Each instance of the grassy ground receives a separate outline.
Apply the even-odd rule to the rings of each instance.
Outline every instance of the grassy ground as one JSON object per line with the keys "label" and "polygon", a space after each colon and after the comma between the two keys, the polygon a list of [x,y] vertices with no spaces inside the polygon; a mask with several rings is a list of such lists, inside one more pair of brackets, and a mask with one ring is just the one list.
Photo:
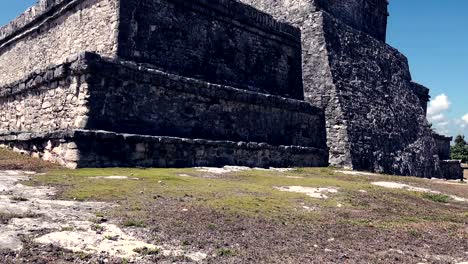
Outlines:
{"label": "grassy ground", "polygon": [[[52,185],[61,190],[57,198],[114,202],[121,205],[110,211],[96,212],[98,216],[118,220],[122,226],[131,226],[150,230],[149,242],[177,245],[210,253],[207,263],[437,263],[454,263],[468,260],[468,204],[455,201],[445,195],[431,195],[408,191],[386,189],[370,185],[375,181],[394,181],[437,190],[447,194],[468,198],[468,184],[451,184],[409,177],[379,176],[353,176],[340,173],[331,168],[308,168],[285,172],[253,170],[218,175],[191,169],[88,169],[74,170],[50,169],[46,174],[33,177],[30,185]],[[329,195],[330,199],[322,200],[295,193],[281,192],[275,186],[333,187],[338,189],[338,193]],[[103,179],[98,176],[129,176],[127,180],[115,180]],[[170,261],[155,254],[153,261]]]}
{"label": "grassy ground", "polygon": [[36,171],[40,172],[59,168],[58,166],[47,162],[45,162],[39,159],[31,158],[27,156],[1,148],[0,149],[0,170],[17,170]]}

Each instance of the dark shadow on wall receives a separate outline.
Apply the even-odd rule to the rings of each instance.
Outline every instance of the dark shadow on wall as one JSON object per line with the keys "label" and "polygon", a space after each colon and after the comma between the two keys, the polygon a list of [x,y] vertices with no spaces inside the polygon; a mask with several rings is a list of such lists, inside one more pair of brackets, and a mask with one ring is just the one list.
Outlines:
{"label": "dark shadow on wall", "polygon": [[86,80],[89,93],[89,118],[86,128],[126,133],[191,138],[253,142],[263,142],[273,145],[293,145],[309,147],[325,148],[325,118],[322,110],[302,101],[256,93],[225,86],[209,84],[205,82],[153,70],[149,68],[140,67],[122,66],[114,61],[92,61],[88,67],[91,72]]}

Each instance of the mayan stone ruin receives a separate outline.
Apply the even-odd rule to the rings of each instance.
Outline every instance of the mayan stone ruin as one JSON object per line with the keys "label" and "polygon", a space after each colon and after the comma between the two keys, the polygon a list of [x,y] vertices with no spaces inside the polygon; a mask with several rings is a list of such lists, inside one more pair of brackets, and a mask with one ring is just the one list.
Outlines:
{"label": "mayan stone ruin", "polygon": [[[0,145],[72,168],[125,166],[168,167],[239,165],[260,167],[319,166],[333,166],[401,175],[428,177],[442,177],[448,170],[457,171],[460,163],[445,161],[446,155],[425,118],[430,90],[412,81],[406,57],[386,43],[387,0],[65,0],[42,0],[0,30]],[[460,177],[451,172],[447,179]]]}

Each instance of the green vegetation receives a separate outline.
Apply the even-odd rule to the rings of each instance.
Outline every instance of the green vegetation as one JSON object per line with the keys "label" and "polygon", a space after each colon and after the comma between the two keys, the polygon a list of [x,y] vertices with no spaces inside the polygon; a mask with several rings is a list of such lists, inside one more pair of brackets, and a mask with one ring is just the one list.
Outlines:
{"label": "green vegetation", "polygon": [[124,226],[129,227],[145,227],[145,223],[143,221],[139,220],[138,220],[128,219],[130,220],[126,220],[123,224]]}
{"label": "green vegetation", "polygon": [[133,250],[135,252],[141,255],[145,255],[143,256],[150,255],[157,255],[159,254],[161,250],[158,248],[151,248],[143,247],[141,248],[137,248]]}
{"label": "green vegetation", "polygon": [[[360,226],[372,226],[385,229],[405,226],[431,221],[460,223],[460,215],[443,207],[423,208],[419,205],[428,200],[444,203],[449,201],[444,195],[427,195],[403,190],[387,189],[371,185],[371,181],[397,181],[423,187],[431,182],[420,178],[385,176],[346,175],[329,168],[303,168],[286,172],[250,170],[220,175],[212,175],[192,169],[137,169],[112,168],[104,169],[53,170],[46,174],[35,176],[29,184],[36,185],[52,185],[61,190],[59,195],[61,199],[92,200],[118,203],[122,205],[104,214],[110,218],[120,218],[123,226],[132,227],[151,227],[151,209],[164,204],[175,204],[180,212],[194,208],[203,208],[220,212],[227,215],[269,219],[274,222],[283,223],[300,220],[306,223],[316,223],[333,216],[338,221]],[[283,192],[275,189],[279,186],[329,187],[338,188],[338,193],[328,195],[330,199],[319,199],[310,197],[300,193]],[[361,219],[359,215],[353,217],[335,216],[336,212],[357,211],[375,214],[375,219]],[[100,177],[114,175],[126,176],[139,179],[110,180]],[[215,232],[219,231],[219,223],[209,222],[204,225],[206,229]],[[439,191],[444,192],[456,188],[448,185],[439,185]],[[305,210],[304,206],[308,208],[318,208],[318,210]]]}
{"label": "green vegetation", "polygon": [[468,146],[466,141],[465,140],[464,136],[460,135],[458,135],[455,140],[455,145],[451,147],[451,158],[455,160],[462,160],[463,163],[467,163],[468,161]]}
{"label": "green vegetation", "polygon": [[447,203],[452,199],[447,195],[442,194],[428,193],[424,193],[423,196],[425,198],[435,202],[443,203]]}
{"label": "green vegetation", "polygon": [[98,224],[93,224],[91,227],[92,230],[97,232],[101,232],[105,231],[105,228],[102,226]]}
{"label": "green vegetation", "polygon": [[28,199],[20,196],[15,196],[11,198],[13,201],[21,202],[28,201]]}
{"label": "green vegetation", "polygon": [[103,237],[107,240],[116,241],[117,241],[119,237],[118,235],[114,236],[107,235]]}
{"label": "green vegetation", "polygon": [[230,249],[224,248],[218,250],[218,254],[217,255],[221,257],[227,257],[235,255],[234,251]]}
{"label": "green vegetation", "polygon": [[[95,212],[93,229],[97,232],[104,231],[102,223],[108,221],[120,222],[122,226],[140,228],[133,231],[148,233],[148,241],[157,245],[173,242],[185,250],[202,249],[209,254],[209,261],[216,263],[239,263],[261,253],[266,264],[287,256],[293,258],[299,250],[306,252],[312,248],[325,248],[328,239],[335,238],[333,244],[338,244],[343,248],[364,248],[372,238],[373,242],[397,247],[410,245],[414,250],[420,250],[421,239],[434,238],[433,245],[448,245],[444,250],[451,250],[454,242],[465,245],[468,234],[466,230],[468,223],[468,204],[451,198],[452,194],[468,199],[468,185],[408,177],[381,175],[348,175],[333,168],[301,168],[284,172],[269,170],[249,170],[227,173],[221,175],[192,169],[132,169],[122,168],[69,170],[53,168],[45,174],[34,175],[26,184],[40,186],[54,186],[57,190],[57,199],[109,202],[120,206],[113,206],[102,212]],[[326,193],[328,199],[313,198],[301,193],[283,192],[276,187],[294,186],[337,189],[338,193]],[[403,183],[440,192],[441,194],[415,192],[402,189],[389,189],[371,184],[378,181]],[[164,258],[158,249],[139,248],[137,253],[152,259]],[[21,215],[0,214],[1,224]],[[120,238],[102,235],[105,240],[116,240]],[[104,176],[128,176],[109,179]],[[322,252],[315,250],[313,254]]]}

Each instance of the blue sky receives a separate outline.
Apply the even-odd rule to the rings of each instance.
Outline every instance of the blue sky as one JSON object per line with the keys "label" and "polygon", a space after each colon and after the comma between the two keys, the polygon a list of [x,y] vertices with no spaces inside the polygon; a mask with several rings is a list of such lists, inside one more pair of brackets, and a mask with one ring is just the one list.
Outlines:
{"label": "blue sky", "polygon": [[414,80],[430,88],[432,99],[428,113],[428,119],[438,131],[452,136],[458,133],[462,133],[468,136],[468,14],[468,0],[390,0],[390,12],[388,32],[388,43],[397,48],[408,57]]}
{"label": "blue sky", "polygon": [[[397,48],[408,57],[414,80],[425,85],[431,89],[432,102],[430,104],[428,118],[437,131],[450,135],[461,133],[468,135],[468,0],[390,0],[390,14],[388,32],[388,43]],[[0,24],[5,24],[35,2],[35,0],[17,0],[13,1],[0,1]]]}

